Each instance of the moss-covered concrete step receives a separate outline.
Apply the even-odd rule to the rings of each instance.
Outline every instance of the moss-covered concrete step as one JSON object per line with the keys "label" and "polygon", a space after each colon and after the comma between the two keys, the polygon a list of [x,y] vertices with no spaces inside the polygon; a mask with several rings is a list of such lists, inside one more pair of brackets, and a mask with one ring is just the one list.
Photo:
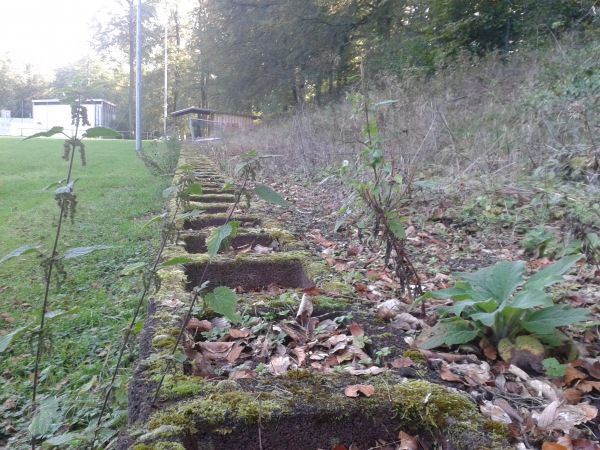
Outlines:
{"label": "moss-covered concrete step", "polygon": [[226,183],[224,182],[218,182],[202,180],[196,180],[196,184],[200,185],[203,189],[203,193],[206,189],[215,189],[219,191],[224,187]]}
{"label": "moss-covered concrete step", "polygon": [[[249,246],[259,245],[265,247],[270,247],[275,241],[278,248],[285,244],[279,244],[278,237],[271,234],[263,230],[258,229],[244,230],[242,229],[236,236],[228,240],[228,248],[223,248],[219,253],[227,252],[231,246],[234,250]],[[207,253],[206,239],[209,233],[185,232],[179,237],[182,239],[185,250],[190,253]]]}
{"label": "moss-covered concrete step", "polygon": [[233,289],[240,288],[246,292],[260,291],[273,284],[286,288],[306,288],[312,285],[307,274],[307,254],[297,251],[292,252],[274,253],[266,255],[247,253],[238,255],[234,258],[217,258],[210,261],[206,258],[198,258],[198,262],[184,264],[184,271],[187,281],[186,286],[189,291],[205,282],[210,281],[209,287],[225,286]]}
{"label": "moss-covered concrete step", "polygon": [[234,207],[235,203],[203,203],[192,201],[189,204],[189,210],[199,210],[204,211],[209,214],[220,213],[225,212]]}
{"label": "moss-covered concrete step", "polygon": [[202,188],[203,195],[204,194],[234,194],[235,190],[231,188],[226,190],[222,190],[222,186],[223,187],[225,183],[221,184],[218,186],[206,186],[205,184],[199,183],[198,183]]}
{"label": "moss-covered concrete step", "polygon": [[[226,223],[230,215],[219,213],[217,214],[204,214],[184,220],[183,225],[183,229],[188,230],[198,230],[212,226],[220,226]],[[261,225],[262,219],[261,217],[257,215],[243,215],[235,214],[229,219],[231,220],[240,222],[240,226],[244,227]]]}
{"label": "moss-covered concrete step", "polygon": [[[167,377],[163,391],[163,407],[154,412],[132,438],[134,450],[167,449],[190,450],[278,450],[299,449],[306,450],[329,449],[336,445],[355,446],[362,449],[373,448],[380,440],[395,442],[400,431],[419,436],[422,442],[439,444],[434,448],[461,450],[509,449],[504,430],[483,419],[474,403],[465,395],[445,387],[424,381],[408,381],[391,372],[371,377],[367,380],[343,373],[329,375],[311,374],[306,371],[289,371],[283,376],[249,380],[236,380],[207,381],[182,375]],[[358,384],[368,384],[373,389],[370,396],[350,397],[344,394],[345,387]]]}
{"label": "moss-covered concrete step", "polygon": [[199,176],[195,176],[194,179],[201,183],[204,182],[220,183],[224,184],[225,182],[225,178],[221,175],[203,175]]}
{"label": "moss-covered concrete step", "polygon": [[190,198],[191,201],[205,203],[224,203],[228,202],[232,203],[235,202],[235,195],[231,194],[204,194],[199,195],[191,195]]}

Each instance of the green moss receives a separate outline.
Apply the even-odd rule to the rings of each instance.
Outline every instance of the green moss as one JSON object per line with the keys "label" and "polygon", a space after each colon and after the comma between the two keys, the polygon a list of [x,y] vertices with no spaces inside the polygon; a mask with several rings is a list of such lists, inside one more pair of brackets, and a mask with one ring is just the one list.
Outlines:
{"label": "green moss", "polygon": [[504,440],[510,438],[510,433],[509,429],[507,425],[501,422],[495,421],[487,419],[483,423],[483,430],[491,435],[493,440]]}
{"label": "green moss", "polygon": [[475,448],[502,448],[501,444],[494,443],[492,437],[483,433],[483,419],[476,406],[465,396],[457,392],[453,392],[442,386],[424,381],[413,381],[399,384],[392,388],[392,397],[393,407],[398,416],[406,426],[416,430],[424,430],[436,435],[445,435],[455,448],[466,448],[465,441],[476,442]]}
{"label": "green moss", "polygon": [[233,206],[233,203],[219,203],[215,202],[209,203],[194,202],[190,202],[189,206],[185,212],[188,212],[194,210],[200,210],[209,212],[214,211],[216,212],[221,211],[225,211]]}
{"label": "green moss", "polygon": [[201,378],[181,375],[171,376],[165,377],[163,384],[163,391],[168,394],[169,393],[179,397],[195,395],[207,390],[207,384]]}
{"label": "green moss", "polygon": [[291,370],[287,372],[284,376],[292,380],[305,380],[311,378],[312,374],[308,371],[306,370],[302,370],[298,369],[300,370]]}
{"label": "green moss", "polygon": [[148,424],[148,429],[152,431],[166,425],[180,427],[190,433],[196,432],[195,423],[199,419],[203,425],[210,427],[214,430],[222,427],[229,416],[235,419],[242,420],[247,424],[256,424],[260,418],[264,420],[269,418],[274,412],[283,410],[281,404],[265,395],[255,395],[242,391],[213,392],[213,393],[204,398],[182,403],[159,412],[154,415]]}
{"label": "green moss", "polygon": [[143,443],[155,441],[158,439],[162,439],[169,438],[175,436],[181,435],[184,431],[181,427],[170,425],[161,425],[151,431],[140,436],[137,441]]}
{"label": "green moss", "polygon": [[345,283],[338,281],[323,281],[320,285],[321,290],[328,292],[338,293],[339,295],[348,296],[354,296],[354,291],[353,287],[348,285]]}
{"label": "green moss", "polygon": [[152,317],[161,321],[172,321],[179,318],[177,316],[169,312],[169,311],[164,310],[162,311],[156,312]]}
{"label": "green moss", "polygon": [[335,298],[324,296],[314,296],[313,299],[313,305],[316,307],[321,308],[325,310],[334,310],[343,309],[347,308],[349,304],[354,302],[350,300],[345,298]]}
{"label": "green moss", "polygon": [[390,332],[385,332],[387,333],[382,333],[378,335],[372,336],[373,339],[382,339],[380,340],[389,339],[393,339],[397,336]]}
{"label": "green moss", "polygon": [[155,335],[152,340],[152,346],[157,348],[174,347],[176,340],[174,337],[166,334],[158,334],[160,335]]}
{"label": "green moss", "polygon": [[313,262],[306,265],[306,272],[308,279],[317,282],[323,279],[323,278],[330,277],[331,271],[329,267],[325,263],[319,262]]}
{"label": "green moss", "polygon": [[152,419],[148,422],[148,429],[151,431],[166,425],[179,427],[188,432],[193,433],[196,431],[193,414],[189,414],[189,403],[184,403],[175,408],[169,408],[161,411],[153,415]]}
{"label": "green moss", "polygon": [[186,450],[184,446],[181,444],[173,442],[159,442],[152,448],[155,450]]}
{"label": "green moss", "polygon": [[192,195],[191,198],[192,201],[203,202],[207,203],[218,202],[235,202],[235,195],[231,194],[204,194],[204,193],[200,195]]}
{"label": "green moss", "polygon": [[409,349],[410,350],[406,350],[403,354],[403,357],[408,358],[409,358],[414,362],[420,363],[425,362],[426,362],[426,358],[417,350],[413,350]]}
{"label": "green moss", "polygon": [[307,260],[310,255],[308,253],[300,251],[293,251],[289,252],[272,253],[267,256],[253,253],[241,253],[235,256],[235,261],[259,261],[267,263],[276,263],[283,262],[296,261],[303,262]]}

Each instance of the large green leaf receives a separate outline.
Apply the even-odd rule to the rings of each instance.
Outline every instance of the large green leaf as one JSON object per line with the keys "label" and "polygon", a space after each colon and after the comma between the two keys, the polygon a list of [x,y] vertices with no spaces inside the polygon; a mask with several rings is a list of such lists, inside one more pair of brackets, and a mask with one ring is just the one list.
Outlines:
{"label": "large green leaf", "polygon": [[254,193],[262,199],[268,202],[282,206],[286,207],[292,204],[286,200],[282,197],[276,192],[267,186],[259,184],[254,185]]}
{"label": "large green leaf", "polygon": [[471,322],[461,319],[441,320],[433,327],[423,332],[418,341],[418,347],[425,349],[430,349],[446,345],[458,345],[468,343],[477,337],[479,331],[474,328]]}
{"label": "large green leaf", "polygon": [[510,304],[511,307],[521,309],[531,309],[537,307],[549,307],[553,305],[552,297],[541,290],[523,290],[514,296],[513,300]]}
{"label": "large green leaf", "polygon": [[163,214],[156,216],[150,219],[144,224],[142,228],[144,228],[154,223],[161,221],[166,218],[168,213],[163,213]]}
{"label": "large green leaf", "polygon": [[239,322],[240,318],[235,312],[237,305],[237,297],[234,291],[225,287],[217,287],[210,293],[205,296],[205,300],[208,306],[216,312],[224,316],[232,322]]}
{"label": "large green leaf", "polygon": [[500,304],[507,300],[521,283],[524,271],[524,264],[521,262],[500,262],[492,266],[481,269],[473,273],[458,273],[454,275],[470,283],[474,289],[495,300]]}
{"label": "large green leaf", "polygon": [[389,228],[392,233],[397,239],[404,240],[407,238],[404,226],[400,220],[398,219],[393,219],[389,221]]}
{"label": "large green leaf", "polygon": [[122,137],[121,133],[118,132],[109,128],[103,127],[93,127],[87,129],[84,133],[82,137],[87,138],[105,137],[112,138]]}
{"label": "large green leaf", "polygon": [[36,252],[39,247],[40,249],[40,246],[36,246],[26,245],[24,246],[19,248],[6,255],[0,259],[0,263],[2,263],[10,259],[24,255],[29,253]]}
{"label": "large green leaf", "polygon": [[225,239],[231,235],[233,229],[230,223],[227,223],[213,230],[207,240],[207,249],[208,253],[211,258],[217,255],[223,241]]}
{"label": "large green leaf", "polygon": [[193,259],[189,257],[175,257],[160,264],[160,268],[176,265],[180,264],[184,264],[188,263],[193,262]]}
{"label": "large green leaf", "polygon": [[93,246],[73,248],[68,250],[65,254],[64,259],[71,259],[80,257],[96,251],[101,250],[111,249],[115,248],[114,246],[98,245]]}
{"label": "large green leaf", "polygon": [[201,185],[197,184],[191,184],[185,190],[187,194],[194,195],[201,195],[202,193],[202,189]]}
{"label": "large green leaf", "polygon": [[83,435],[79,433],[73,432],[66,432],[68,433],[61,434],[53,437],[45,441],[44,442],[44,446],[57,447],[63,446],[63,445],[71,443],[80,441],[83,437]]}
{"label": "large green leaf", "polygon": [[179,221],[187,218],[194,217],[195,217],[205,212],[202,210],[195,209],[193,210],[176,216],[175,221]]}
{"label": "large green leaf", "polygon": [[522,288],[526,290],[542,290],[549,286],[558,282],[564,281],[562,275],[570,269],[576,262],[582,258],[582,255],[570,255],[565,257],[553,264],[548,266],[529,278],[527,282]]}
{"label": "large green leaf", "polygon": [[542,334],[548,334],[552,329],[563,326],[571,325],[585,321],[589,315],[589,311],[584,308],[575,308],[565,305],[557,305],[550,307],[541,309],[527,314],[521,322],[521,326],[528,331],[532,333]]}
{"label": "large green leaf", "polygon": [[29,431],[35,436],[43,436],[51,433],[57,429],[62,418],[58,401],[55,397],[51,397],[41,402],[36,415],[29,426]]}
{"label": "large green leaf", "polygon": [[[489,300],[486,302],[479,300],[474,300],[470,298],[465,298],[467,299],[456,301],[454,306],[448,308],[455,316],[461,316],[466,309],[466,315],[470,315],[474,312],[481,311],[484,313],[489,313],[497,309],[498,306],[495,300]],[[475,308],[468,308],[473,307]]]}
{"label": "large green leaf", "polygon": [[147,262],[139,261],[141,262],[137,262],[129,264],[122,269],[121,274],[122,275],[130,275],[135,272],[149,265],[148,264]]}
{"label": "large green leaf", "polygon": [[29,325],[27,326],[21,327],[14,330],[12,332],[5,335],[0,338],[0,353],[3,353],[11,344],[13,340],[17,338],[25,331],[31,326]]}
{"label": "large green leaf", "polygon": [[49,137],[53,136],[57,134],[63,133],[64,128],[59,126],[56,126],[45,132],[36,133],[36,134],[30,136],[23,139],[23,141],[26,140],[35,138],[40,137]]}
{"label": "large green leaf", "polygon": [[172,185],[164,189],[162,194],[165,199],[169,197],[177,188],[179,186],[175,185]]}
{"label": "large green leaf", "polygon": [[470,317],[471,319],[480,323],[486,327],[492,327],[494,324],[498,315],[503,313],[501,309],[497,309],[491,312],[486,312],[471,314]]}

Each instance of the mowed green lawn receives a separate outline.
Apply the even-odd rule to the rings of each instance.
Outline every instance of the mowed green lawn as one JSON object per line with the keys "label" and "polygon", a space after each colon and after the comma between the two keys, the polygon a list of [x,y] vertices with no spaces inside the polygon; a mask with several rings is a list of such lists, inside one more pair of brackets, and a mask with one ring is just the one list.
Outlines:
{"label": "mowed green lawn", "polygon": [[[116,246],[115,249],[98,251],[83,257],[65,261],[66,278],[60,287],[53,283],[49,303],[49,311],[78,309],[75,313],[51,322],[45,342],[41,371],[41,399],[53,397],[59,400],[60,410],[56,415],[57,427],[45,437],[71,431],[88,437],[85,427],[97,417],[100,401],[126,327],[141,289],[141,282],[135,277],[121,276],[122,267],[132,262],[150,260],[158,242],[157,226],[143,227],[147,220],[162,210],[162,192],[170,183],[170,177],[154,177],[136,156],[133,141],[91,140],[86,142],[87,166],[83,167],[77,154],[73,171],[77,201],[75,221],[65,220],[59,252],[75,247],[98,245]],[[25,141],[14,138],[0,138],[0,258],[23,245],[38,245],[47,254],[52,246],[57,227],[59,212],[53,193],[55,187],[43,190],[47,186],[66,177],[68,163],[62,159],[63,148],[61,139],[42,138]],[[29,415],[31,383],[36,342],[34,333],[25,333],[0,356],[0,448],[5,444],[18,448],[25,444]],[[38,320],[44,288],[43,258],[32,253],[0,263],[0,338],[16,328]],[[116,419],[122,409],[128,371],[121,373],[122,389],[117,389],[108,418]],[[75,440],[71,448],[81,448],[82,443]]]}

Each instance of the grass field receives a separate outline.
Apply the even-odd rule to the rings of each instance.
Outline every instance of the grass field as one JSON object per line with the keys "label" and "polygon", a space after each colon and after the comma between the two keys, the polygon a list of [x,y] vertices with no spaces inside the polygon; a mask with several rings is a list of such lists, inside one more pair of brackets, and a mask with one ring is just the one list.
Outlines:
{"label": "grass field", "polygon": [[[170,184],[170,177],[154,177],[136,156],[133,141],[86,141],[87,166],[82,167],[77,155],[73,173],[77,203],[75,221],[65,220],[59,253],[69,248],[96,245],[116,246],[115,249],[99,251],[80,258],[68,260],[66,266],[67,278],[59,289],[54,283],[50,295],[49,310],[54,311],[78,308],[77,312],[51,322],[41,367],[41,399],[58,398],[59,407],[45,437],[69,431],[73,433],[72,448],[82,448],[78,435],[83,439],[90,436],[85,427],[97,417],[103,392],[126,326],[141,287],[139,279],[120,276],[121,269],[130,262],[150,259],[158,238],[158,229],[143,226],[147,219],[159,213],[162,207],[162,190]],[[66,177],[68,165],[62,158],[62,140],[41,138],[27,141],[11,138],[0,138],[0,258],[23,245],[39,245],[41,251],[50,252],[55,234],[59,211],[53,195],[54,188],[42,190],[47,186]],[[34,333],[26,333],[5,352],[0,354],[0,418],[0,447],[27,448],[26,435],[30,419],[31,375],[33,369],[35,349]],[[33,253],[0,264],[0,338],[16,328],[38,320],[44,288],[44,272],[40,264],[42,259]],[[124,406],[125,384],[128,374],[126,369],[119,375],[123,387],[117,390],[108,418],[116,422],[107,424],[106,437],[112,433],[107,429],[115,425]]]}

